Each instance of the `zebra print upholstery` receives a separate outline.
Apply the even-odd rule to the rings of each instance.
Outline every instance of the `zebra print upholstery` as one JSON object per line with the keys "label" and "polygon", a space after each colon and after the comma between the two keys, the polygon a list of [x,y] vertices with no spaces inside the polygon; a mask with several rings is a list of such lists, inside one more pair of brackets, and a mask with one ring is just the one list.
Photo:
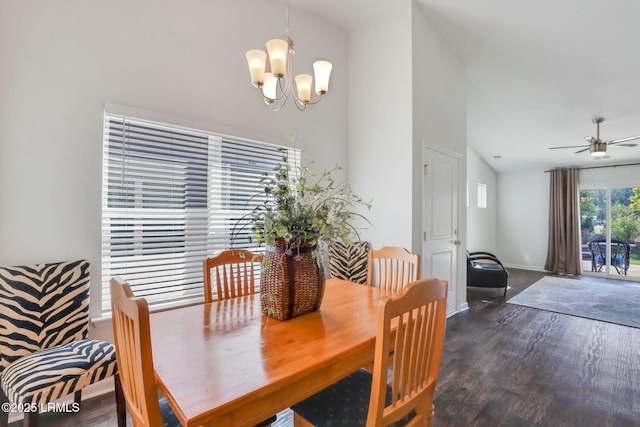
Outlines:
{"label": "zebra print upholstery", "polygon": [[367,269],[368,253],[371,245],[367,242],[357,242],[347,245],[340,242],[332,242],[329,246],[329,252],[330,272],[332,277],[350,281],[359,284],[366,284],[367,280]]}
{"label": "zebra print upholstery", "polygon": [[5,394],[11,402],[19,404],[32,403],[40,405],[55,400],[60,397],[65,396],[100,380],[114,375],[117,370],[115,360],[114,346],[104,341],[89,339],[85,339],[42,350],[23,357],[10,364],[3,372],[2,383]]}
{"label": "zebra print upholstery", "polygon": [[0,313],[0,370],[4,369],[15,360],[39,350],[88,338],[88,312],[90,267],[87,261],[63,262],[62,263],[0,268],[0,305],[2,309]]}
{"label": "zebra print upholstery", "polygon": [[117,374],[115,348],[113,344],[98,340],[88,339],[90,263],[85,260],[0,268],[0,380],[3,400],[18,404],[44,404],[79,390],[88,385]]}

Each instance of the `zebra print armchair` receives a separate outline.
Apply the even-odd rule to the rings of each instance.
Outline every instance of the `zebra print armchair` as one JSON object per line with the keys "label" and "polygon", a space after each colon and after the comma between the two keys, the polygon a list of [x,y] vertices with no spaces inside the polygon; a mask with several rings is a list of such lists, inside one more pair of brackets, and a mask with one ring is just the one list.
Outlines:
{"label": "zebra print armchair", "polygon": [[370,249],[370,244],[365,241],[355,242],[348,245],[338,241],[330,242],[328,251],[329,259],[329,269],[331,277],[346,280],[360,284],[367,284],[367,271],[368,253]]}
{"label": "zebra print armchair", "polygon": [[0,398],[3,408],[0,414],[0,427],[8,426],[8,409],[25,413],[24,425],[37,426],[39,422],[39,412],[56,399],[74,393],[73,411],[79,410],[82,388],[114,375],[116,386],[116,401],[119,427],[125,427],[125,403],[117,373],[115,347],[111,343],[88,338],[89,311],[89,286],[90,266],[87,260],[0,268]]}

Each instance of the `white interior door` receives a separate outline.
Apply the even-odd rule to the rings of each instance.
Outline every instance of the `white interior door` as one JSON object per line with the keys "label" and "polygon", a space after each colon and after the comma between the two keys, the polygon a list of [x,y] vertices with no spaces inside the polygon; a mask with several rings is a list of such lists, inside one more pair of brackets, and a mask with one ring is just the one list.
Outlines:
{"label": "white interior door", "polygon": [[447,306],[447,312],[451,313],[456,310],[457,280],[457,253],[460,242],[458,236],[458,158],[427,148],[425,152],[425,160],[423,180],[424,204],[424,228],[422,277],[436,277],[443,280],[447,280],[449,284]]}

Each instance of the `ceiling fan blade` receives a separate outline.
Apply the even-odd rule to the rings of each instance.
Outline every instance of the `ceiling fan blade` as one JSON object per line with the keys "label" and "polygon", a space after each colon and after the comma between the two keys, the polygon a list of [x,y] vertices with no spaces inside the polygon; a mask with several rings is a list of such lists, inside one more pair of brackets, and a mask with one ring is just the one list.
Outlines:
{"label": "ceiling fan blade", "polygon": [[585,136],[584,139],[591,144],[595,142],[596,140],[597,139],[592,136]]}
{"label": "ceiling fan blade", "polygon": [[624,138],[616,140],[608,141],[607,144],[610,145],[623,145],[619,143],[635,140],[640,139],[640,135],[636,136],[631,136],[633,137]]}
{"label": "ceiling fan blade", "polygon": [[586,145],[582,144],[582,145],[563,146],[553,147],[549,147],[549,149],[559,149],[572,148],[585,147],[590,147],[590,145]]}
{"label": "ceiling fan blade", "polygon": [[586,148],[575,152],[576,154],[579,153],[580,153],[590,150],[590,146]]}
{"label": "ceiling fan blade", "polygon": [[607,147],[609,147],[613,148],[626,147],[634,147],[638,145],[639,144],[631,143],[621,143],[617,144],[612,144]]}

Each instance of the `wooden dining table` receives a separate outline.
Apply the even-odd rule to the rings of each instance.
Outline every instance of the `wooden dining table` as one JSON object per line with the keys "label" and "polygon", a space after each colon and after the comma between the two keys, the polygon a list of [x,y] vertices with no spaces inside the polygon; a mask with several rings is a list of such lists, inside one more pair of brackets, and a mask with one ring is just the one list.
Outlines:
{"label": "wooden dining table", "polygon": [[154,366],[158,387],[173,409],[183,426],[252,426],[344,377],[372,360],[374,354],[378,301],[384,296],[390,295],[390,291],[331,278],[326,283],[325,294],[320,309],[282,322],[261,314],[259,294],[150,314]]}

